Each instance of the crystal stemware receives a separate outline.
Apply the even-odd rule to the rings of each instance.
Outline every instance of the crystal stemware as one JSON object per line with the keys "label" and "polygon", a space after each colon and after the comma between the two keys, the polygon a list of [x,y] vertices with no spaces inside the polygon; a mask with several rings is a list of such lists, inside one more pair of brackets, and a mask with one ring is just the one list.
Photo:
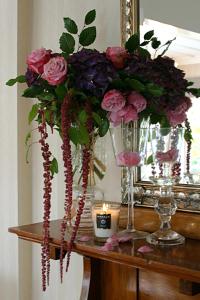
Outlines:
{"label": "crystal stemware", "polygon": [[164,245],[168,246],[172,245],[176,245],[184,243],[185,239],[183,236],[176,232],[171,229],[171,217],[175,214],[177,207],[176,201],[174,198],[172,190],[174,184],[178,183],[180,179],[181,156],[183,152],[183,147],[184,128],[155,128],[150,130],[151,134],[151,140],[153,156],[153,168],[152,166],[153,173],[150,179],[155,185],[159,186],[160,194],[156,200],[155,209],[159,216],[161,222],[160,229],[153,233],[147,236],[147,241],[152,244],[159,245]]}
{"label": "crystal stemware", "polygon": [[121,167],[125,167],[127,172],[127,184],[128,206],[128,214],[127,229],[118,234],[131,234],[132,238],[135,239],[145,238],[147,234],[146,232],[136,230],[134,227],[134,173],[137,167],[144,165],[146,157],[146,150],[148,138],[148,128],[137,128],[133,122],[120,126],[114,127],[110,129],[111,139],[117,166]]}

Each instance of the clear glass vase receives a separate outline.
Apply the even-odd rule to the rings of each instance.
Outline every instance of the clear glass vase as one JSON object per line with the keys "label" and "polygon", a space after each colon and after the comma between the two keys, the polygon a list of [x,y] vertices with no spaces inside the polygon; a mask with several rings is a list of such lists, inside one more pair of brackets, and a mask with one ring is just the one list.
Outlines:
{"label": "clear glass vase", "polygon": [[112,144],[117,166],[124,168],[126,168],[127,178],[126,183],[126,187],[128,198],[128,214],[127,225],[126,229],[118,234],[122,235],[126,234],[130,234],[133,239],[139,239],[144,238],[148,234],[145,232],[136,230],[134,226],[134,173],[137,167],[145,164],[146,158],[146,151],[147,143],[148,139],[149,127],[145,128],[141,127],[138,128],[134,122],[130,122],[129,124],[123,124],[120,126],[114,127],[110,129]]}
{"label": "clear glass vase", "polygon": [[159,215],[160,221],[161,221],[159,230],[147,236],[147,241],[152,244],[164,246],[176,245],[184,243],[185,239],[183,236],[176,232],[171,229],[171,217],[175,214],[177,207],[172,191],[173,185],[180,181],[180,164],[182,152],[183,139],[184,135],[184,128],[152,128],[151,131],[151,142],[152,146],[153,158],[153,174],[150,178],[154,184],[159,186],[160,191],[160,195],[159,195],[155,205],[155,210]]}

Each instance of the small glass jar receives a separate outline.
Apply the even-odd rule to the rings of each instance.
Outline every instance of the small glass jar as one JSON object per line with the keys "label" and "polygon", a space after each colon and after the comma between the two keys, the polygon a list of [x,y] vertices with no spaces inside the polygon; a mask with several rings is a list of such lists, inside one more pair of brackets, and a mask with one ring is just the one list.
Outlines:
{"label": "small glass jar", "polygon": [[106,241],[106,239],[110,237],[118,231],[118,227],[120,208],[120,204],[108,202],[102,202],[100,203],[94,203],[92,207],[92,217],[94,229],[95,239],[98,241],[102,241],[102,242]]}

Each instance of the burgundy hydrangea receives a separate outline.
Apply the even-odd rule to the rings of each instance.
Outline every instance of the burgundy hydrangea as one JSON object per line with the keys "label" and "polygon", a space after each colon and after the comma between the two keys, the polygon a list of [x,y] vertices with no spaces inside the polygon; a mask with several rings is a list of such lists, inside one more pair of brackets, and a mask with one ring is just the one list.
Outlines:
{"label": "burgundy hydrangea", "polygon": [[38,74],[28,68],[25,74],[26,82],[28,86],[29,87],[35,85],[40,85],[40,80],[38,78]]}
{"label": "burgundy hydrangea", "polygon": [[83,49],[76,53],[72,54],[68,61],[72,68],[74,73],[73,86],[77,88],[90,93],[95,96],[100,97],[104,94],[112,80],[118,77],[116,70],[110,61],[106,58],[105,54],[101,53],[96,50],[87,49]]}

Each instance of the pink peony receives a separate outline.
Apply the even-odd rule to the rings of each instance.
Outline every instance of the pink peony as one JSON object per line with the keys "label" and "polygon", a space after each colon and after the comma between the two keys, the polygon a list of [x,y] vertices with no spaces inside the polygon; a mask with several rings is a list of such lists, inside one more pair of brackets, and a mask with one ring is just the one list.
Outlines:
{"label": "pink peony", "polygon": [[50,85],[57,85],[63,82],[65,79],[67,72],[67,63],[63,56],[57,56],[52,58],[51,58],[48,63],[44,65],[44,73],[42,74],[42,78],[46,80],[47,80]]}
{"label": "pink peony", "polygon": [[111,60],[115,68],[120,69],[124,67],[125,61],[128,56],[127,50],[121,47],[108,47],[106,50],[106,55],[107,59]]}
{"label": "pink peony", "polygon": [[146,108],[147,102],[145,98],[140,94],[134,91],[133,91],[129,94],[128,99],[129,104],[134,105],[132,106],[136,109],[137,113],[141,112],[142,111]]}
{"label": "pink peony", "polygon": [[130,167],[139,165],[141,159],[139,153],[137,152],[125,151],[120,152],[117,156],[117,165],[120,166],[125,166]]}
{"label": "pink peony", "polygon": [[108,118],[113,125],[114,126],[118,126],[122,121],[126,124],[130,122],[130,121],[134,121],[138,119],[138,115],[136,111],[131,105],[127,105],[120,110],[116,112],[113,112],[109,113]]}
{"label": "pink peony", "polygon": [[44,48],[40,48],[42,49],[39,49],[32,51],[32,53],[28,55],[27,60],[27,62],[26,60],[29,69],[39,74],[41,74],[43,73],[44,65],[50,60],[51,56],[51,50],[47,50]]}
{"label": "pink peony", "polygon": [[162,163],[169,162],[173,162],[177,160],[179,151],[177,149],[173,148],[172,148],[166,152],[157,152],[156,155],[157,160]]}
{"label": "pink peony", "polygon": [[116,112],[122,109],[125,105],[126,100],[125,99],[122,93],[117,90],[113,89],[113,90],[108,91],[104,96],[103,100],[101,104],[101,106],[104,110],[112,112]]}

